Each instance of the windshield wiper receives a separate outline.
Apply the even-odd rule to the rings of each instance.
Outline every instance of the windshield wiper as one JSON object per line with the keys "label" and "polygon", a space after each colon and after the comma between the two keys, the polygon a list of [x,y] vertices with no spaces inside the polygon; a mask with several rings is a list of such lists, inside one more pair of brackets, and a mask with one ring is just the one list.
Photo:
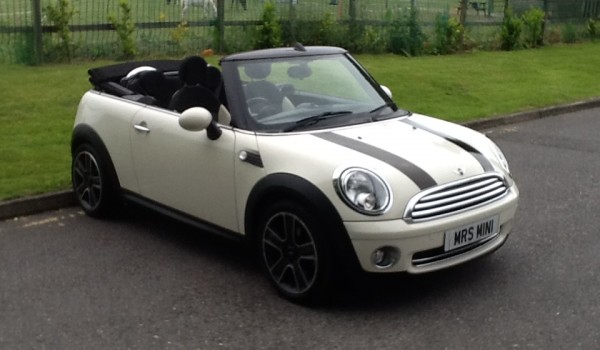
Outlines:
{"label": "windshield wiper", "polygon": [[287,132],[295,130],[304,127],[316,124],[321,121],[329,118],[341,116],[353,113],[352,111],[346,111],[330,111],[298,120],[294,124],[287,127],[282,130],[283,132]]}
{"label": "windshield wiper", "polygon": [[[410,114],[410,112],[397,108],[394,102],[386,102],[386,103],[374,109],[368,113],[373,114],[371,118],[372,121],[377,121],[385,119],[393,118],[399,116],[399,112],[402,115],[406,115]],[[392,112],[388,113],[384,115],[381,115],[381,112],[386,109],[386,107],[392,108]]]}
{"label": "windshield wiper", "polygon": [[380,113],[388,107],[392,109],[392,112],[396,112],[395,111],[393,107],[395,107],[395,103],[390,101],[384,104],[369,111],[370,114],[375,114],[372,118],[374,119],[372,120],[377,120],[376,117],[380,115]]}

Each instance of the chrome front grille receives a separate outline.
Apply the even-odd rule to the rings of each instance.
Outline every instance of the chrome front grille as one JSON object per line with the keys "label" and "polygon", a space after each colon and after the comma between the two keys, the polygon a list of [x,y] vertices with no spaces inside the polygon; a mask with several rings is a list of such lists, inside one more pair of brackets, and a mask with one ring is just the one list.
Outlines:
{"label": "chrome front grille", "polygon": [[428,189],[418,194],[410,200],[407,206],[404,217],[407,220],[415,222],[428,220],[453,214],[477,207],[486,204],[502,197],[508,193],[508,187],[504,178],[500,173],[487,173]]}

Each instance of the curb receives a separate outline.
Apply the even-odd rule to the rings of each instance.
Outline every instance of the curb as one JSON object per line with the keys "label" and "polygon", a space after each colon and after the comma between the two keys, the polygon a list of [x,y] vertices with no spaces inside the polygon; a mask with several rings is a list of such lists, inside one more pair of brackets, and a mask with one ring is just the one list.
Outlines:
{"label": "curb", "polygon": [[566,113],[576,112],[582,110],[600,107],[600,98],[596,98],[563,105],[553,106],[531,111],[520,112],[504,116],[472,121],[466,123],[462,123],[462,125],[476,130],[482,130],[504,125],[514,124]]}
{"label": "curb", "polygon": [[72,190],[65,191],[57,192],[27,197],[1,202],[0,203],[0,221],[17,217],[29,215],[47,211],[55,210],[76,205],[76,200]]}
{"label": "curb", "polygon": [[[55,210],[76,205],[76,200],[72,190],[51,193],[5,201],[0,201],[0,221],[47,211]],[[560,114],[574,112],[582,110],[600,107],[600,98],[597,98],[564,105],[553,106],[531,111],[520,112],[500,117],[485,119],[464,123],[461,125],[477,130],[483,130],[499,126],[513,124],[553,116]]]}

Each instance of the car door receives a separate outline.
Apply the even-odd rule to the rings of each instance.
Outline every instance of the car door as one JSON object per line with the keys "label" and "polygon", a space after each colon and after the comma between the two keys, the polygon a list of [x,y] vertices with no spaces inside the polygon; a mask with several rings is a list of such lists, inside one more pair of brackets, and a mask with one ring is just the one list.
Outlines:
{"label": "car door", "polygon": [[193,132],[182,129],[178,123],[179,114],[154,107],[148,107],[138,112],[133,118],[131,130],[131,153],[140,192],[142,196],[179,211],[231,230],[237,231],[234,177],[234,158],[235,132],[229,128],[223,128],[221,137],[216,140],[209,140],[205,131]]}

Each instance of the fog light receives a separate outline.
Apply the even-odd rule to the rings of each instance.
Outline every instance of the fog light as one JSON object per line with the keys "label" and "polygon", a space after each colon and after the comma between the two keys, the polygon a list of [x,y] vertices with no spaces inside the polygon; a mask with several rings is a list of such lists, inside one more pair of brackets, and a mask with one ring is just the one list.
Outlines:
{"label": "fog light", "polygon": [[400,254],[396,248],[392,247],[383,247],[378,249],[373,252],[371,258],[372,262],[377,268],[384,269],[391,267],[398,261]]}

